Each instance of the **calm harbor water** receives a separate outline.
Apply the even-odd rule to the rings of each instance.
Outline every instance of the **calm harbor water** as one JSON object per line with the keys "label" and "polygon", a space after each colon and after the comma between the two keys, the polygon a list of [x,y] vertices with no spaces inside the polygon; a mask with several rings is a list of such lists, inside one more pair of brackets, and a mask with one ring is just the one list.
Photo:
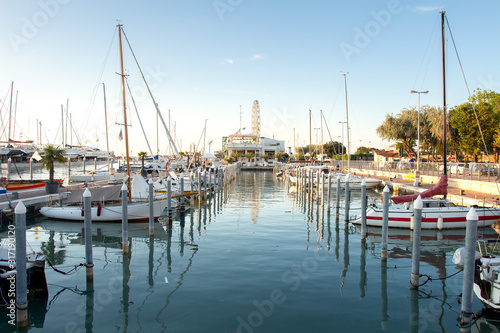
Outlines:
{"label": "calm harbor water", "polygon": [[[431,280],[414,292],[410,289],[411,257],[410,232],[390,230],[388,264],[382,264],[380,258],[380,229],[372,229],[366,244],[362,244],[359,230],[352,225],[345,225],[343,211],[336,220],[334,207],[329,215],[327,208],[308,201],[269,172],[241,172],[235,182],[211,200],[210,205],[194,207],[183,216],[176,214],[172,226],[164,222],[156,223],[155,237],[149,238],[147,223],[130,224],[130,255],[123,255],[121,248],[121,224],[93,224],[94,292],[87,292],[85,268],[68,275],[62,275],[47,267],[46,274],[49,287],[49,299],[41,304],[30,303],[30,331],[38,332],[338,332],[457,332],[460,307],[458,301],[462,288],[462,273],[444,280]],[[61,271],[68,271],[85,260],[82,224],[48,220],[38,217],[29,220],[27,239],[34,250],[42,250]],[[420,272],[436,279],[458,272],[451,260],[454,250],[463,245],[464,231],[433,232],[424,232]],[[16,331],[8,325],[5,310],[0,308],[0,332]],[[359,214],[360,196],[353,191],[350,216]],[[498,329],[481,320],[472,331],[494,332]],[[475,299],[474,310],[480,310],[481,304]],[[478,233],[496,234],[491,228]],[[377,193],[369,192],[370,197],[379,198]]]}

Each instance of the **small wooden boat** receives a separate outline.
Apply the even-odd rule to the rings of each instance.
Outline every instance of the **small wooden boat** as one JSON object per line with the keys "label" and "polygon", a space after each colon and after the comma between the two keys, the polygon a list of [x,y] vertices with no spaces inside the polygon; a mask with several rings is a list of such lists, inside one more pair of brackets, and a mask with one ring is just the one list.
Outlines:
{"label": "small wooden boat", "polygon": [[[4,188],[8,191],[16,191],[32,189],[40,188],[45,187],[45,182],[46,184],[47,180],[19,180],[9,181],[7,182],[4,177],[1,181],[3,183],[1,184],[6,184],[2,187]],[[62,184],[63,180],[59,179],[57,180],[54,181]]]}

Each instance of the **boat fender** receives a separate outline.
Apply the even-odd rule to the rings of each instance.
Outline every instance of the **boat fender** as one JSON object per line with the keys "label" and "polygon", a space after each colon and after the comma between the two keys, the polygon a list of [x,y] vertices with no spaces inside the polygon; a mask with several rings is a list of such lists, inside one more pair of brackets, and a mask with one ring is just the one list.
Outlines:
{"label": "boat fender", "polygon": [[100,216],[101,214],[102,206],[99,204],[98,203],[97,210],[97,216]]}
{"label": "boat fender", "polygon": [[442,230],[444,227],[444,221],[442,216],[439,216],[437,222],[437,228],[438,230]]}

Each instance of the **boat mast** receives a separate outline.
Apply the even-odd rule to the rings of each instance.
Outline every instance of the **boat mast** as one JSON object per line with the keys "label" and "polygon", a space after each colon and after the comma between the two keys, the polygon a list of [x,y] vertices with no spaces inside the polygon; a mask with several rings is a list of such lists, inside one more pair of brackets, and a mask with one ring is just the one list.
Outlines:
{"label": "boat mast", "polygon": [[443,136],[444,134],[443,141],[443,158],[444,166],[443,170],[444,172],[444,176],[447,176],[447,127],[446,122],[447,124],[446,100],[446,87],[445,54],[445,12],[441,10],[441,19],[442,41],[442,65],[443,87]]}
{"label": "boat mast", "polygon": [[104,103],[105,122],[106,132],[106,157],[108,169],[108,171],[110,170],[109,157],[109,144],[108,131],[107,112],[105,85],[104,81],[102,84],[103,85]]}
{"label": "boat mast", "polygon": [[348,174],[350,171],[350,144],[349,129],[348,110],[347,88],[346,74],[345,72],[344,75],[345,90],[346,110],[346,117],[347,137],[347,147],[348,155],[347,168]]}
{"label": "boat mast", "polygon": [[12,108],[13,90],[13,84],[14,82],[12,80],[11,84],[10,99],[9,116],[9,123],[8,132],[8,136],[7,140],[8,144],[10,144],[11,132],[11,122]]}
{"label": "boat mast", "polygon": [[312,145],[312,140],[311,123],[311,111],[309,108],[309,130],[310,134],[309,147],[308,151],[310,155],[310,159],[312,160],[312,153],[311,149]]}
{"label": "boat mast", "polygon": [[130,179],[130,163],[129,154],[128,131],[127,119],[126,108],[125,84],[124,64],[123,61],[122,36],[122,25],[118,23],[119,39],[120,57],[121,69],[122,93],[123,102],[124,122],[125,135],[126,155],[127,171],[129,186],[129,200],[131,200],[132,191],[131,186],[132,183]]}

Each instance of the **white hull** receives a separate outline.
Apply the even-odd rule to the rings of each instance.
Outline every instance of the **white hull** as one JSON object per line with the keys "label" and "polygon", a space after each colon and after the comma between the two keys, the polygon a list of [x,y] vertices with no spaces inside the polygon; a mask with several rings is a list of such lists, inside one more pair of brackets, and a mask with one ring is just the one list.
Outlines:
{"label": "white hull", "polygon": [[107,172],[103,172],[101,173],[95,173],[77,174],[71,175],[69,179],[70,182],[86,182],[105,181],[109,181],[110,179],[117,180],[121,180],[123,179],[125,174],[121,173],[116,173],[115,175],[111,175]]}
{"label": "white hull", "polygon": [[[466,215],[471,207],[455,206],[451,207],[424,207],[422,211],[422,220],[421,229],[434,229],[438,230],[445,229],[457,229],[466,228]],[[388,220],[388,227],[411,229],[411,220],[414,214],[414,210],[401,204],[395,205],[389,205]],[[500,208],[489,208],[477,207],[475,209],[479,217],[478,227],[490,226],[500,219]],[[383,205],[372,205],[367,208],[366,217],[366,222],[368,226],[373,226],[382,227],[383,219]],[[355,224],[361,224],[360,218],[352,222]],[[439,220],[440,216],[442,219],[442,224]]]}
{"label": "white hull", "polygon": [[[82,216],[82,207],[78,206],[64,206],[60,207],[43,207],[40,209],[40,213],[45,216],[54,219],[77,221],[84,221],[84,216]],[[103,205],[98,214],[98,207],[96,206],[91,207],[91,217],[93,222],[115,221],[117,222],[122,221],[122,208],[121,204],[115,204],[113,205]],[[133,202],[128,204],[127,212],[129,221],[138,220],[145,220],[149,219],[149,202]],[[154,200],[154,217],[158,218],[167,206],[167,199]]]}

